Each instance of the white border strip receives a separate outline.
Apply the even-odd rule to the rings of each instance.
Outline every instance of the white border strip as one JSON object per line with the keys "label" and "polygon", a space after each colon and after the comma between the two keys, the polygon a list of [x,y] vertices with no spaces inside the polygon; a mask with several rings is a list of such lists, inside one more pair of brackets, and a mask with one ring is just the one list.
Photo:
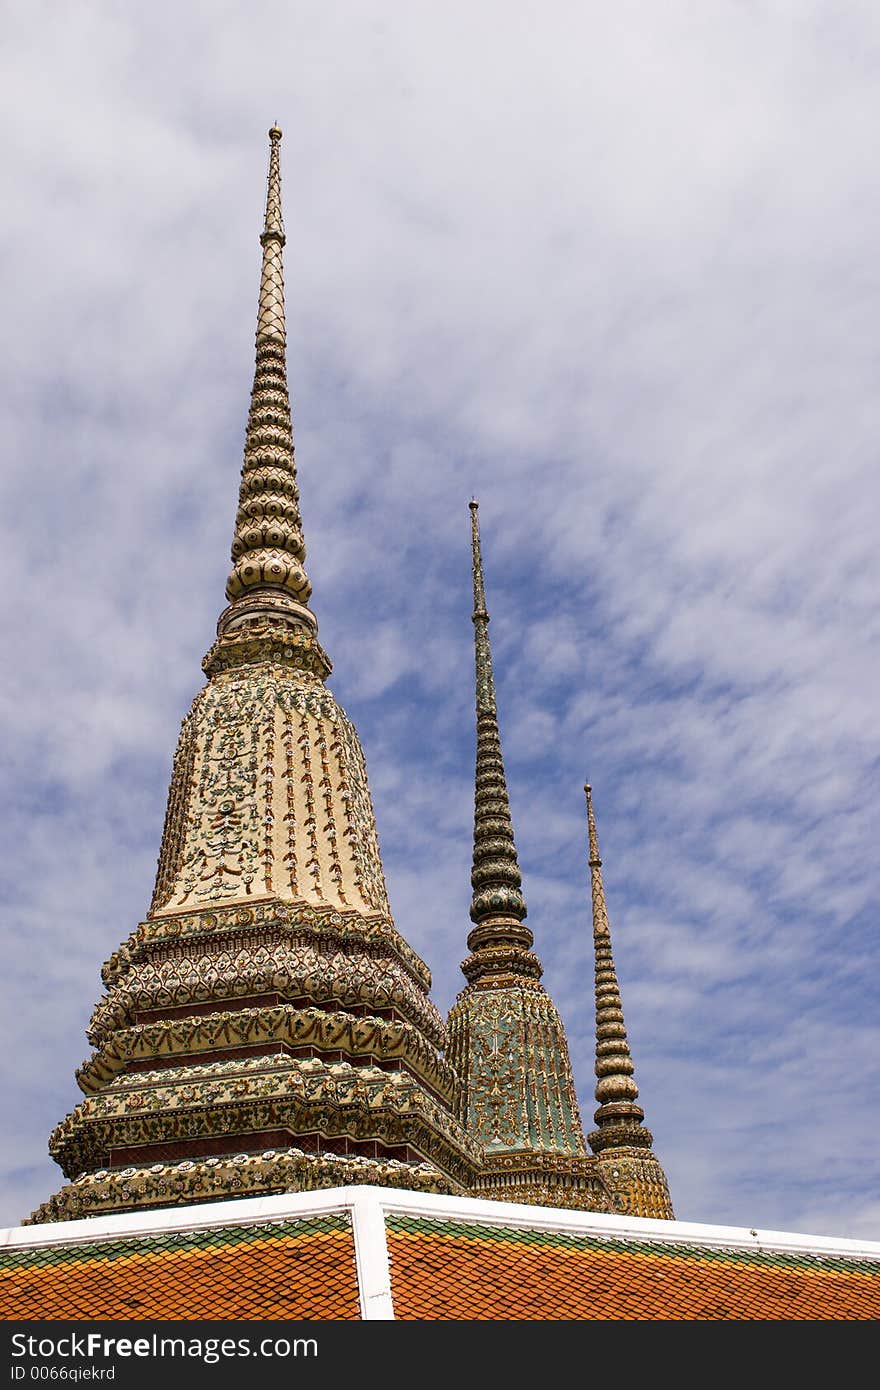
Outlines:
{"label": "white border strip", "polygon": [[355,1244],[361,1313],[362,1320],[395,1320],[392,1296],[389,1257],[383,1207],[380,1188],[363,1187],[359,1189],[348,1189],[355,1193],[352,1209],[352,1220]]}
{"label": "white border strip", "polygon": [[466,1219],[488,1225],[537,1230],[551,1230],[577,1235],[734,1249],[739,1248],[869,1259],[880,1262],[880,1243],[804,1234],[576,1211],[482,1199],[411,1193],[396,1189],[379,1189],[384,1211],[442,1220]]}
{"label": "white border strip", "polygon": [[371,1186],[353,1186],[265,1197],[256,1197],[30,1226],[0,1229],[0,1248],[20,1249],[87,1242],[91,1244],[129,1236],[192,1231],[213,1227],[302,1219],[349,1211],[354,1225],[364,1317],[368,1307],[387,1311],[370,1313],[370,1317],[391,1316],[388,1256],[384,1233],[384,1213],[397,1213],[437,1220],[463,1220],[517,1229],[550,1230],[571,1234],[731,1249],[769,1250],[880,1261],[880,1242],[585,1212]]}
{"label": "white border strip", "polygon": [[109,1215],[24,1227],[0,1229],[0,1248],[23,1248],[88,1242],[95,1243],[131,1236],[193,1231],[219,1226],[250,1224],[322,1216],[349,1209],[359,1188],[334,1188],[300,1193],[248,1198]]}

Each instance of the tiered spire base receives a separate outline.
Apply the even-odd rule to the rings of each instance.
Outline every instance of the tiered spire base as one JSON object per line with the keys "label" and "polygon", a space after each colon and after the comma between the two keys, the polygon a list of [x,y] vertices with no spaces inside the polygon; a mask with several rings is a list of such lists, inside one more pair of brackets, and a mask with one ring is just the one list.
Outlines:
{"label": "tiered spire base", "polygon": [[666,1177],[660,1162],[652,1152],[642,1147],[623,1147],[605,1150],[594,1160],[603,1188],[608,1195],[608,1211],[656,1219],[674,1220],[674,1213]]}
{"label": "tiered spire base", "polygon": [[531,1153],[499,1155],[490,1161],[485,1162],[471,1190],[471,1196],[530,1205],[558,1207],[574,1210],[603,1212],[612,1210],[611,1197],[603,1182],[597,1161],[592,1156],[576,1157],[569,1155]]}
{"label": "tiered spire base", "polygon": [[274,901],[148,918],[104,967],[107,994],[94,1011],[89,1034],[96,1051],[76,1074],[85,1097],[50,1136],[50,1151],[72,1182],[33,1216],[36,1221],[101,1211],[337,1184],[346,1162],[359,1181],[454,1193],[468,1190],[479,1155],[453,1116],[456,1077],[442,1055],[446,1029],[427,995],[428,971],[388,918]]}
{"label": "tiered spire base", "polygon": [[426,1192],[463,1194],[461,1189],[428,1163],[417,1164],[332,1153],[313,1154],[296,1147],[255,1154],[244,1153],[228,1157],[101,1171],[81,1176],[43,1204],[23,1224],[30,1225],[171,1206],[366,1184]]}

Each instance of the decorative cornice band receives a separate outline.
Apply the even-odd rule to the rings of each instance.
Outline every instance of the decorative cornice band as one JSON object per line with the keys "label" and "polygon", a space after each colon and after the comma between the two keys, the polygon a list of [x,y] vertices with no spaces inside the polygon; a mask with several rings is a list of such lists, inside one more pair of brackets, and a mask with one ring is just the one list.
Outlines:
{"label": "decorative cornice band", "polygon": [[380,962],[367,953],[317,953],[312,947],[261,943],[226,952],[206,953],[139,964],[96,1005],[88,1030],[89,1041],[97,1047],[116,1030],[137,1023],[137,1014],[179,1010],[209,1003],[229,1008],[237,998],[276,993],[284,1000],[310,999],[317,1007],[332,1003],[344,1009],[397,1010],[439,1048],[445,1044],[445,1026],[435,1006],[392,961]]}
{"label": "decorative cornice band", "polygon": [[198,1061],[200,1053],[276,1044],[294,1048],[310,1047],[322,1051],[339,1051],[381,1062],[401,1060],[420,1078],[448,1101],[453,1100],[454,1078],[450,1068],[414,1025],[401,1021],[390,1022],[374,1016],[356,1017],[343,1011],[329,1012],[315,1008],[304,1009],[281,1004],[156,1021],[118,1030],[76,1074],[81,1089],[88,1094],[98,1093],[131,1064],[185,1057]]}

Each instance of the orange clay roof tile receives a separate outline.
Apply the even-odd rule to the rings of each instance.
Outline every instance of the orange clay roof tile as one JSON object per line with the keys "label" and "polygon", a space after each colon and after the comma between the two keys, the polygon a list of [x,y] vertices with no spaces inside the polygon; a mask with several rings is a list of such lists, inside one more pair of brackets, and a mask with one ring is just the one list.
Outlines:
{"label": "orange clay roof tile", "polygon": [[[631,1236],[605,1237],[397,1214],[386,1217],[395,1317],[406,1320],[542,1320],[565,1319],[665,1320],[874,1319],[880,1317],[880,1263],[860,1258],[711,1247]],[[198,1230],[125,1236],[0,1251],[0,1316],[7,1319],[223,1320],[230,1319],[350,1320],[360,1318],[354,1243],[347,1214]]]}
{"label": "orange clay roof tile", "polygon": [[880,1264],[853,1259],[757,1252],[599,1238],[390,1215],[387,1222],[395,1316],[407,1320],[550,1320],[554,1319],[673,1320],[836,1320],[880,1317]]}
{"label": "orange clay roof tile", "polygon": [[0,1251],[0,1319],[118,1319],[133,1320],[310,1319],[343,1320],[360,1318],[353,1238],[348,1217],[333,1217],[122,1238],[100,1242]]}

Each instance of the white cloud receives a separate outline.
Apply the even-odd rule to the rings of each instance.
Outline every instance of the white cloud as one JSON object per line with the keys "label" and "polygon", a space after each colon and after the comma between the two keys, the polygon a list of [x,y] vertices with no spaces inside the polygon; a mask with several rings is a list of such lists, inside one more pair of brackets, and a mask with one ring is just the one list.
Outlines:
{"label": "white cloud", "polygon": [[880,1238],[876,1200],[876,814],[878,314],[876,132],[880,28],[873,6],[707,5],[391,6],[153,6],[148,12],[31,6],[10,18],[1,100],[7,191],[3,229],[2,553],[6,562],[5,839],[13,1051],[3,1104],[22,1124],[8,1151],[4,1220],[15,1222],[60,1179],[43,1157],[46,1134],[75,1098],[72,1070],[104,960],[148,904],[173,744],[222,604],[250,369],[266,126],[282,124],[291,374],[308,564],[337,697],[355,718],[367,751],[397,924],[430,961],[444,1008],[456,992],[468,923],[472,743],[468,497],[479,494],[502,730],[527,899],[549,986],[569,1021],[585,1117],[591,1113],[591,991],[581,782],[592,779],[625,1008],[647,1112],[681,1217]]}

